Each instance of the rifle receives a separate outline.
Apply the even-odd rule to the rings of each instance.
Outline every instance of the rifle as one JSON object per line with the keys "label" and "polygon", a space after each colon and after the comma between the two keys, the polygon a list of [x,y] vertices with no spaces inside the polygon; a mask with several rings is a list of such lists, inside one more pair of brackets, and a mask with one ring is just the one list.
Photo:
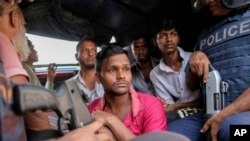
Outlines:
{"label": "rifle", "polygon": [[[208,81],[202,85],[202,90],[205,100],[206,106],[206,110],[205,119],[206,121],[213,116],[220,112],[225,106],[225,96],[228,91],[229,87],[228,83],[224,81],[222,81],[220,74],[212,65],[209,65],[209,68]],[[210,141],[211,139],[211,135],[209,130],[207,133],[207,141]]]}
{"label": "rifle", "polygon": [[[38,109],[45,110],[51,109],[55,111],[61,120],[64,120],[68,125],[69,131],[74,129],[79,128],[92,122],[92,118],[89,112],[88,108],[80,96],[80,92],[75,81],[65,81],[55,89],[55,91],[43,88],[38,86],[32,85],[15,85],[13,88],[13,109],[17,115],[21,115],[26,112],[30,112],[34,111]],[[59,123],[59,131],[64,132],[59,121]]]}

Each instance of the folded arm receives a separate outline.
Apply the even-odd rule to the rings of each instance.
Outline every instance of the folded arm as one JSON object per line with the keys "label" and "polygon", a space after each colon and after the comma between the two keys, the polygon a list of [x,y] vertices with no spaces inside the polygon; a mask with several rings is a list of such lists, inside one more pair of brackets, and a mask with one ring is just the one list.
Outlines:
{"label": "folded arm", "polygon": [[95,111],[92,113],[95,119],[96,120],[102,122],[105,126],[109,128],[114,135],[118,141],[127,141],[135,137],[135,136],[116,116],[106,112],[100,111]]}

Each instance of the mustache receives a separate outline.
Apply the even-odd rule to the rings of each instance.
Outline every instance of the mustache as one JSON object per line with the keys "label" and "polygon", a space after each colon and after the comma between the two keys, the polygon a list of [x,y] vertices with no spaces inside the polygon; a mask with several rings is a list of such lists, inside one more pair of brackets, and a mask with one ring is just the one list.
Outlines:
{"label": "mustache", "polygon": [[125,80],[119,80],[115,82],[114,81],[114,85],[117,85],[123,83],[121,84],[125,84],[129,85],[129,82]]}

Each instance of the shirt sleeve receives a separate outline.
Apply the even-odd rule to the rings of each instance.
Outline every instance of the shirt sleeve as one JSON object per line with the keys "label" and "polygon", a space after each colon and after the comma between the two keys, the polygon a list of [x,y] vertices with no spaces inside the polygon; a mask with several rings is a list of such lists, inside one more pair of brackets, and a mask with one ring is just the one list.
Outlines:
{"label": "shirt sleeve", "polygon": [[0,31],[0,55],[3,65],[4,72],[7,78],[14,77],[12,76],[19,75],[24,75],[28,77],[27,73],[26,72],[22,66],[20,58],[18,55],[16,48],[12,45],[11,41],[2,33]]}
{"label": "shirt sleeve", "polygon": [[156,100],[153,100],[150,104],[149,103],[145,109],[146,111],[144,115],[144,126],[143,126],[145,134],[146,132],[159,131],[164,131],[168,130],[167,123],[166,114],[164,110],[163,105],[160,99],[156,98],[153,98]]}
{"label": "shirt sleeve", "polygon": [[52,82],[46,81],[45,88],[52,90],[54,89],[54,83]]}

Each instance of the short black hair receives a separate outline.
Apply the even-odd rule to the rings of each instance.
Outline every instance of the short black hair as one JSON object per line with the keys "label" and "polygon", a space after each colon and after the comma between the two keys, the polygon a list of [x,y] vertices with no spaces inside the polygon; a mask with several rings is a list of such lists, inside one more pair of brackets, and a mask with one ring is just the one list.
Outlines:
{"label": "short black hair", "polygon": [[93,42],[97,47],[97,44],[94,38],[90,37],[84,37],[81,39],[80,40],[76,46],[76,52],[78,52],[81,47],[81,44],[86,41],[88,41]]}
{"label": "short black hair", "polygon": [[176,20],[171,18],[168,19],[164,18],[162,22],[157,26],[156,26],[155,30],[154,35],[156,35],[162,30],[168,30],[175,29],[179,34],[180,32],[180,26]]}
{"label": "short black hair", "polygon": [[141,38],[145,39],[148,46],[148,48],[151,44],[150,43],[150,39],[149,35],[148,35],[145,33],[136,33],[138,34],[134,34],[131,38],[131,43],[136,40],[137,40]]}
{"label": "short black hair", "polygon": [[95,62],[96,68],[96,72],[99,73],[101,72],[101,68],[102,66],[103,60],[113,55],[120,54],[125,54],[128,58],[128,54],[127,51],[122,48],[122,47],[114,45],[109,45],[105,47],[103,47],[101,51],[97,53],[96,58],[96,64]]}

